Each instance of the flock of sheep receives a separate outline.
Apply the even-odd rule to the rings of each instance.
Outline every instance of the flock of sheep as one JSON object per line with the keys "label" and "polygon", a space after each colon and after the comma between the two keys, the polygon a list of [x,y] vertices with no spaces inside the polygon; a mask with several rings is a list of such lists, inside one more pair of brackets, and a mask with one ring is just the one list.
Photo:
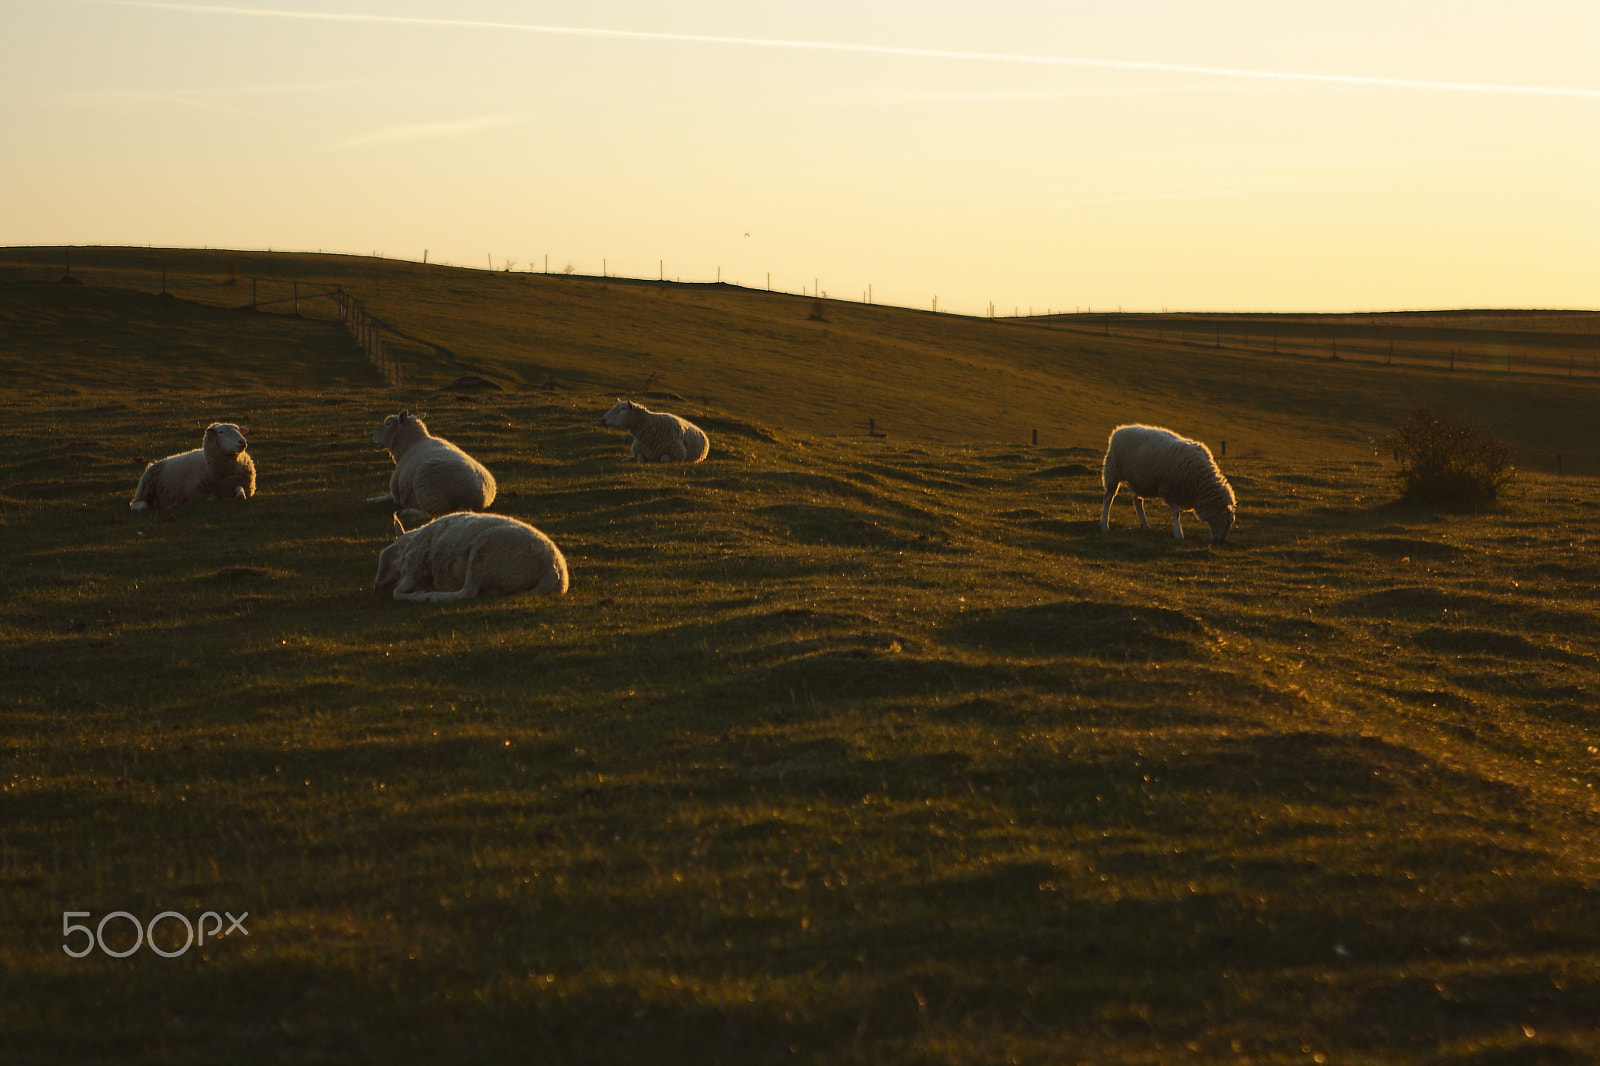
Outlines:
{"label": "flock of sheep", "polygon": [[[441,602],[520,593],[566,593],[569,587],[568,564],[553,540],[530,524],[509,517],[485,513],[498,491],[494,476],[480,463],[450,441],[431,435],[422,419],[403,411],[386,418],[372,433],[372,442],[388,450],[395,462],[388,493],[366,501],[393,505],[395,539],[380,555],[375,587],[393,584],[395,600]],[[156,461],[145,468],[129,506],[137,512],[207,498],[247,499],[255,493],[256,471],[242,428],[232,423],[213,423],[205,429],[201,447]],[[655,412],[624,399],[601,417],[602,425],[626,429],[634,437],[629,462],[699,462],[709,454],[709,440],[702,429],[675,415]],[[426,514],[442,516],[407,531],[402,520]]]}
{"label": "flock of sheep", "polygon": [[[372,433],[371,441],[389,451],[395,464],[387,494],[366,500],[393,506],[395,539],[380,555],[375,588],[393,584],[396,601],[449,602],[482,596],[564,593],[570,588],[567,561],[553,541],[534,526],[510,517],[485,513],[498,492],[493,474],[452,442],[432,435],[421,419],[403,411],[386,418]],[[1110,436],[1101,475],[1105,493],[1100,526],[1108,532],[1111,506],[1122,484],[1130,486],[1141,528],[1150,529],[1143,500],[1161,498],[1172,510],[1174,536],[1182,540],[1181,511],[1192,509],[1210,526],[1213,541],[1224,541],[1237,513],[1234,493],[1205,445],[1162,428],[1136,424],[1117,427]],[[215,422],[206,428],[201,447],[151,463],[143,472],[129,507],[136,512],[206,498],[247,499],[255,493],[256,471],[240,426]],[[680,417],[621,400],[601,417],[601,425],[628,430],[633,439],[628,462],[700,462],[710,453],[705,431]],[[441,516],[406,531],[402,520],[427,514]]]}

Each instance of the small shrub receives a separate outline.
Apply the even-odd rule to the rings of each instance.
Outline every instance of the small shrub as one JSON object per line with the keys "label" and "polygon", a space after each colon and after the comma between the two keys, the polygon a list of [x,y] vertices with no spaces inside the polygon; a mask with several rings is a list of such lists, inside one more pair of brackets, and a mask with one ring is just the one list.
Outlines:
{"label": "small shrub", "polygon": [[1392,450],[1400,466],[1395,476],[1405,500],[1437,506],[1471,508],[1490,504],[1514,477],[1513,448],[1480,421],[1437,414],[1425,403],[1407,412],[1395,430],[1383,440],[1384,446]]}

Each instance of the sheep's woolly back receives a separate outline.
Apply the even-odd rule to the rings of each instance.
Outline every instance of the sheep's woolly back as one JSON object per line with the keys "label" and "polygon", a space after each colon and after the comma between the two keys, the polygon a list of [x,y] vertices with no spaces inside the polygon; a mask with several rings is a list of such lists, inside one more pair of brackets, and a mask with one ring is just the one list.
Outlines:
{"label": "sheep's woolly back", "polygon": [[677,415],[652,411],[631,401],[621,400],[601,418],[602,424],[627,430],[634,438],[632,457],[641,462],[678,461],[694,463],[704,460],[709,455],[709,438],[702,429]]}
{"label": "sheep's woolly back", "polygon": [[450,441],[431,435],[422,419],[403,411],[387,418],[372,434],[372,441],[390,451],[396,465],[390,480],[389,501],[401,509],[440,514],[456,511],[479,511],[487,509],[495,499],[497,487],[494,477],[484,466]]}
{"label": "sheep's woolly back", "polygon": [[1139,498],[1159,497],[1172,507],[1192,509],[1207,523],[1231,525],[1236,508],[1235,494],[1205,444],[1183,437],[1163,427],[1134,424],[1116,427],[1110,435],[1102,473],[1103,485],[1108,496],[1125,482]]}
{"label": "sheep's woolly back", "polygon": [[203,498],[248,498],[254,494],[256,486],[256,468],[246,449],[246,438],[239,426],[229,423],[212,423],[204,432],[201,448],[169,456],[148,465],[142,475],[130,504],[131,509],[161,508]]}
{"label": "sheep's woolly back", "polygon": [[566,558],[548,536],[531,525],[505,516],[466,512],[445,515],[399,536],[381,553],[374,587],[396,582],[394,599],[423,602],[445,602],[483,596],[566,593],[570,585]]}

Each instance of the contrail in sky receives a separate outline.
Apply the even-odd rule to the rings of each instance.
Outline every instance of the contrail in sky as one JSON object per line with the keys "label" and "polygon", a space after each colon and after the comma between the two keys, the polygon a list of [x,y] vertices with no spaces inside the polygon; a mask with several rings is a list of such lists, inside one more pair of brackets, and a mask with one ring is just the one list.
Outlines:
{"label": "contrail in sky", "polygon": [[119,6],[193,13],[359,24],[510,31],[542,35],[707,44],[955,60],[1186,74],[1298,83],[1434,91],[1589,98],[1600,98],[1600,88],[1583,88],[1438,81],[1372,76],[1286,72],[1141,61],[963,51],[852,43],[808,41],[511,23],[496,21],[390,15],[293,11],[235,6],[171,3],[158,0],[91,0]]}
{"label": "contrail in sky", "polygon": [[522,123],[532,117],[524,111],[459,120],[386,127],[353,137],[340,143],[338,147],[360,147],[374,144],[435,139]]}

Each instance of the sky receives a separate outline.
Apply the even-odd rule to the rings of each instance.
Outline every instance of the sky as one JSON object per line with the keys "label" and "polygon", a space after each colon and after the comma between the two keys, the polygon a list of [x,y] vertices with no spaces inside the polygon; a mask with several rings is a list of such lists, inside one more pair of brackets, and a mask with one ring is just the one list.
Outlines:
{"label": "sky", "polygon": [[1454,307],[1600,307],[1600,4],[1590,0],[809,0],[652,0],[243,0],[236,4],[108,0],[0,0],[0,245],[133,245],[336,251],[472,266],[710,280],[972,314],[1093,310],[1373,310]]}

